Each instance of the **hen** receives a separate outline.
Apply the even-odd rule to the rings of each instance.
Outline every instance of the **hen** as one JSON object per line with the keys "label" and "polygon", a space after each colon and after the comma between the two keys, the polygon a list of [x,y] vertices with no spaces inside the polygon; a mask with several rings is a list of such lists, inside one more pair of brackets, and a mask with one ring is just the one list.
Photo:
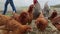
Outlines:
{"label": "hen", "polygon": [[24,12],[26,11],[24,11],[19,15],[15,13],[14,13],[12,17],[19,22],[21,22],[22,26],[23,25],[27,24],[28,21],[28,24],[31,24],[33,18],[33,14],[32,10],[33,12],[33,7],[35,6],[31,5],[30,4],[28,11]]}
{"label": "hen", "polygon": [[59,30],[60,30],[60,16],[58,16],[56,10],[54,10],[54,11],[50,17],[49,18],[52,22],[53,25]]}
{"label": "hen", "polygon": [[33,11],[34,5],[32,5],[34,4],[30,5],[28,10],[27,13],[29,13],[29,17],[28,24],[30,25],[33,19]]}
{"label": "hen", "polygon": [[[23,25],[18,22],[12,18],[8,16],[2,15],[0,15],[0,26],[5,25],[5,27],[1,29],[6,29],[6,31],[12,31],[13,34],[25,34],[25,32],[32,30],[30,29],[32,28],[27,25]],[[9,32],[6,33],[9,34]]]}
{"label": "hen", "polygon": [[42,13],[42,11],[40,15],[38,18],[37,18],[35,22],[38,29],[42,31],[44,31],[48,24],[48,20],[46,19],[45,18]]}
{"label": "hen", "polygon": [[54,10],[51,15],[51,16],[47,18],[50,19],[52,22],[52,19],[56,17],[57,16],[57,12],[58,11]]}
{"label": "hen", "polygon": [[60,16],[56,16],[52,21],[52,23],[59,31],[60,29]]}
{"label": "hen", "polygon": [[15,13],[13,14],[12,18],[13,18],[17,21],[23,25],[26,25],[28,21],[29,15],[28,13],[23,11],[20,15],[19,15]]}

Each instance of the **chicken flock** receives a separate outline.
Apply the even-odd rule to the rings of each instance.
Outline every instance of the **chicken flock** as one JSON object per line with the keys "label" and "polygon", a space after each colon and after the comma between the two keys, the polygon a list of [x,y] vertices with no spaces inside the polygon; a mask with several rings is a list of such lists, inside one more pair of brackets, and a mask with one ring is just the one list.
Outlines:
{"label": "chicken flock", "polygon": [[[50,17],[47,18],[49,19],[46,19],[42,11],[40,12],[39,17],[38,17],[35,19],[34,18],[33,16],[34,4],[31,4],[28,9],[27,11],[22,11],[21,14],[13,13],[13,16],[8,16],[0,14],[0,26],[3,26],[4,24],[5,27],[1,29],[7,31],[6,34],[9,34],[10,31],[12,31],[12,34],[25,34],[27,32],[31,32],[32,30],[31,26],[29,26],[32,22],[32,20],[36,20],[35,21],[35,24],[38,30],[43,31],[45,30],[48,25],[49,22],[47,21],[50,20],[55,27],[59,30],[60,30],[60,17],[55,9],[54,11],[53,11]],[[35,1],[35,3],[36,3],[36,2]]]}

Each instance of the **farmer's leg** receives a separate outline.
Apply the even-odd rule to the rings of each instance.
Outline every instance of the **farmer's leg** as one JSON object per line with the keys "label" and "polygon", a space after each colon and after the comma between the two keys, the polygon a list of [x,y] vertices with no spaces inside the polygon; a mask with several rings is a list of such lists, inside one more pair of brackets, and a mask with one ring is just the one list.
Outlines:
{"label": "farmer's leg", "polygon": [[9,2],[10,1],[6,0],[3,13],[4,16],[7,11],[7,7]]}
{"label": "farmer's leg", "polygon": [[16,14],[16,9],[14,5],[13,0],[11,0],[10,2],[11,8],[12,6],[13,12],[14,10]]}

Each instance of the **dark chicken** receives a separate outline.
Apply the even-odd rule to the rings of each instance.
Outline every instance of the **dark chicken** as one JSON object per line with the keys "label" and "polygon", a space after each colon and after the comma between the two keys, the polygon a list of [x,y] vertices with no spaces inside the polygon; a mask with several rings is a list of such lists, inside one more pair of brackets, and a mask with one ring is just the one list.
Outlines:
{"label": "dark chicken", "polygon": [[51,16],[47,18],[50,19],[52,22],[52,19],[56,17],[57,16],[57,12],[58,11],[54,10],[51,15]]}
{"label": "dark chicken", "polygon": [[60,30],[60,16],[58,16],[56,10],[54,10],[54,11],[50,17],[49,18],[52,22],[53,25],[59,30]]}
{"label": "dark chicken", "polygon": [[60,16],[56,16],[52,21],[52,23],[59,31],[60,29]]}

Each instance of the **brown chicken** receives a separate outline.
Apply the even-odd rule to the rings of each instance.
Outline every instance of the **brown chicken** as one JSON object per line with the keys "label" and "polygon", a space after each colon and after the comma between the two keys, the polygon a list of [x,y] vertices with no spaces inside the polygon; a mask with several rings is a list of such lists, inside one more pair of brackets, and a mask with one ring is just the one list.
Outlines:
{"label": "brown chicken", "polygon": [[51,16],[47,18],[50,19],[52,22],[52,19],[56,17],[57,16],[57,12],[58,11],[54,10],[51,15]]}
{"label": "brown chicken", "polygon": [[23,25],[26,25],[28,21],[29,17],[29,14],[28,13],[23,11],[20,15],[19,15],[15,13],[13,14],[12,18],[13,18]]}
{"label": "brown chicken", "polygon": [[54,10],[54,11],[50,17],[49,18],[52,22],[53,25],[59,30],[60,30],[60,16],[58,16],[56,10]]}
{"label": "brown chicken", "polygon": [[38,29],[42,31],[44,31],[48,24],[48,20],[46,19],[45,18],[42,13],[42,11],[40,15],[38,18],[37,18],[35,22]]}
{"label": "brown chicken", "polygon": [[33,12],[33,7],[35,6],[31,5],[30,4],[28,11],[24,12],[26,11],[24,11],[19,15],[15,13],[14,13],[12,17],[19,22],[21,22],[22,25],[24,25],[28,23],[29,24],[31,24],[33,18],[33,14],[32,10]]}
{"label": "brown chicken", "polygon": [[29,17],[28,24],[30,25],[33,19],[33,11],[34,5],[32,5],[34,4],[30,5],[28,10],[27,13],[29,13]]}
{"label": "brown chicken", "polygon": [[60,16],[56,16],[52,21],[52,23],[59,31],[60,29]]}
{"label": "brown chicken", "polygon": [[[5,27],[1,29],[6,29],[6,31],[12,31],[12,34],[25,34],[25,32],[30,31],[31,31],[31,27],[27,25],[23,25],[18,22],[12,18],[8,16],[2,15],[0,15],[0,26],[5,25]],[[9,34],[9,32],[6,33]]]}

